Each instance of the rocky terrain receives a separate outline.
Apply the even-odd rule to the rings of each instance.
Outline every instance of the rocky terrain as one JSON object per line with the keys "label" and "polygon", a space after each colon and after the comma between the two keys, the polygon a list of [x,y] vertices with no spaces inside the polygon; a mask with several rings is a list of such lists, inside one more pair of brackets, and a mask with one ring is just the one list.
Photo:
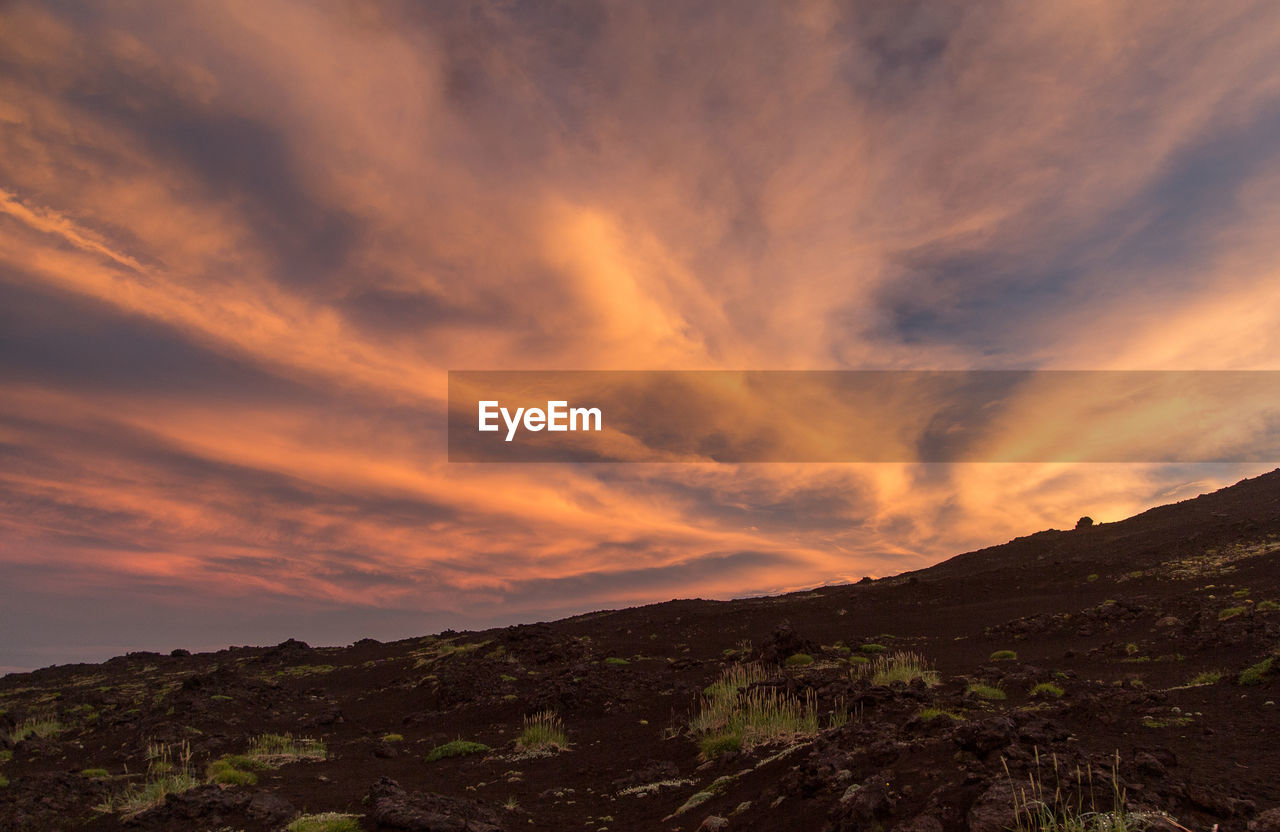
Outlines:
{"label": "rocky terrain", "polygon": [[1280,831],[1280,471],[1116,523],[1042,532],[904,575],[778,597],[722,602],[687,600],[482,632],[449,632],[398,642],[315,648],[296,641],[196,655],[135,653],[96,665],[62,666],[0,678],[0,830],[450,830],[858,830],[1163,829]]}

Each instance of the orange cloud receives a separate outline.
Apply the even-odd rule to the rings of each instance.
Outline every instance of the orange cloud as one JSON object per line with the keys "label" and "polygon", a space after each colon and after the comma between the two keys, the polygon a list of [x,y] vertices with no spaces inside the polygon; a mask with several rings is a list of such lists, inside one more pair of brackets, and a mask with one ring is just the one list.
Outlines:
{"label": "orange cloud", "polygon": [[[859,465],[463,466],[444,461],[447,369],[835,369],[858,368],[1274,369],[1280,306],[1275,290],[1277,191],[1275,52],[1280,10],[1243,3],[1126,6],[1053,2],[1005,10],[952,2],[913,6],[811,2],[754,8],[616,6],[571,10],[545,6],[320,5],[272,0],[164,8],[133,6],[58,11],[19,1],[0,10],[0,583],[39,600],[1,620],[0,665],[74,655],[74,644],[137,644],[148,609],[176,621],[185,603],[277,614],[273,634],[306,610],[317,633],[402,635],[450,620],[495,621],[684,595],[767,592],[896,571],[1087,514],[1106,520],[1267,466]],[[1030,397],[994,440],[998,448],[1034,447],[1061,404]],[[101,640],[43,614],[76,597],[119,610]],[[809,443],[849,426],[824,423]]]}

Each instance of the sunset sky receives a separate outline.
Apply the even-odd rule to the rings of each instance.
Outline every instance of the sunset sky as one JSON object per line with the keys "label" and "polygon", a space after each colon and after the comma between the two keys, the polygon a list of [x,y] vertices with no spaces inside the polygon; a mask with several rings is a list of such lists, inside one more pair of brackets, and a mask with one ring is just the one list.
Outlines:
{"label": "sunset sky", "polygon": [[[398,637],[531,620],[678,597],[728,598],[891,574],[1088,515],[1105,522],[1273,469],[1276,465],[812,464],[467,465],[445,459],[447,370],[922,369],[1280,369],[1280,4],[1231,2],[364,3],[365,2],[7,3],[0,7],[0,672],[150,649]],[[1040,416],[1007,424],[1010,443],[1034,439]]]}

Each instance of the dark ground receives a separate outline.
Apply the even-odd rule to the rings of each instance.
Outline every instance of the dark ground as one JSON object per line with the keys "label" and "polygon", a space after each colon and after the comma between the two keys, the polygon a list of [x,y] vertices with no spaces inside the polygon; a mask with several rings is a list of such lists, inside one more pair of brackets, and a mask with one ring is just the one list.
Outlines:
{"label": "dark ground", "polygon": [[[1280,641],[1280,475],[1277,471],[1218,492],[1090,529],[1042,532],[901,576],[780,597],[723,602],[687,600],[532,625],[337,648],[311,648],[299,642],[197,655],[132,654],[97,665],[62,666],[0,678],[0,747],[12,753],[0,766],[1,830],[280,830],[298,813],[351,812],[363,830],[696,830],[708,816],[724,816],[729,830],[885,830],[994,832],[1012,825],[1014,795],[1034,772],[1052,793],[1055,761],[1063,782],[1092,769],[1097,808],[1111,810],[1113,778],[1130,808],[1156,827],[1202,830],[1280,830],[1280,771],[1280,659],[1268,664]],[[817,733],[703,761],[688,725],[704,690],[729,664],[746,659],[771,667],[764,689],[815,696],[824,727]],[[94,808],[145,780],[148,744],[188,745],[198,777],[215,757],[243,752],[264,732],[323,739],[328,758],[259,772],[256,785],[198,787],[134,816]],[[867,642],[921,653],[941,672],[941,685],[875,685],[848,660]],[[516,743],[526,714],[553,709],[563,721],[570,748],[543,756],[522,755]],[[456,738],[481,742],[491,751],[427,762],[430,749]],[[62,728],[46,737],[11,738],[30,719],[56,719]],[[999,684],[1008,698],[990,702],[965,692],[970,680]],[[813,664],[778,669],[776,661],[807,652]],[[1062,697],[1029,695],[1041,681],[1060,686]],[[1222,673],[1216,684],[1186,685],[1204,670]],[[676,815],[677,810],[702,790],[706,801]],[[831,713],[850,715],[841,727],[826,728]],[[1017,651],[1015,660],[990,660],[1001,649]],[[927,706],[953,714],[923,720]]]}

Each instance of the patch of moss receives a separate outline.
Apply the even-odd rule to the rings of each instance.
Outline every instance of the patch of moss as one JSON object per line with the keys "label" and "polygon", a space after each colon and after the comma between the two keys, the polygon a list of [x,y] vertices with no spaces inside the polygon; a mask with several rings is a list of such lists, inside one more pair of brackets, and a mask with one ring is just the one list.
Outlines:
{"label": "patch of moss", "polygon": [[1010,661],[1018,659],[1016,651],[1005,649],[993,651],[990,656],[990,661]]}
{"label": "patch of moss", "polygon": [[1272,672],[1275,660],[1274,657],[1268,657],[1262,661],[1248,668],[1239,675],[1238,684],[1246,686],[1259,685],[1263,683],[1268,675]]}
{"label": "patch of moss", "polygon": [[480,742],[467,741],[458,739],[435,747],[426,755],[426,762],[432,762],[442,759],[486,752],[492,749],[488,746]]}
{"label": "patch of moss", "polygon": [[814,660],[811,655],[804,653],[794,653],[785,660],[784,664],[789,667],[794,667],[805,666],[813,664]]}

